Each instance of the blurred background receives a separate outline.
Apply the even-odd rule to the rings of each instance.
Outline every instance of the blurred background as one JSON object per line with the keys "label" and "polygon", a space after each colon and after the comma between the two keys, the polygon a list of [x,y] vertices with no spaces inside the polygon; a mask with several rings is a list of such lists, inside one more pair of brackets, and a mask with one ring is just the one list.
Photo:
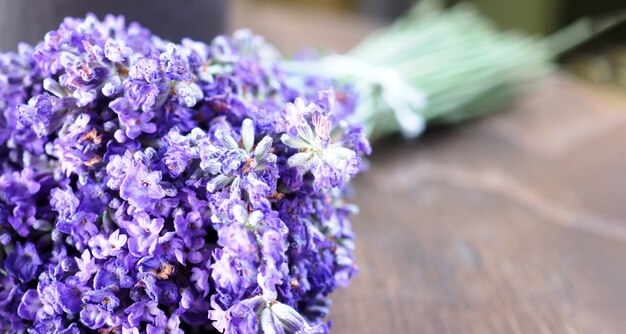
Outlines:
{"label": "blurred background", "polygon": [[17,44],[22,41],[33,44],[43,39],[45,33],[58,27],[64,17],[83,17],[90,12],[95,14],[102,18],[107,14],[123,14],[128,22],[137,21],[148,27],[156,34],[166,39],[179,40],[184,37],[189,37],[200,40],[206,40],[217,34],[224,32],[227,20],[227,10],[228,0],[185,0],[181,1],[157,0],[109,0],[105,1],[91,0],[49,0],[44,1],[34,0],[0,0],[0,50],[14,50]]}
{"label": "blurred background", "polygon": [[[230,29],[250,25],[267,34],[280,31],[281,38],[277,39],[281,50],[288,52],[295,52],[312,45],[329,47],[337,51],[344,52],[357,43],[360,37],[377,27],[393,21],[419,1],[411,0],[241,0],[232,2]],[[589,17],[600,18],[626,10],[626,2],[619,0],[517,0],[511,1],[489,0],[474,0],[464,2],[471,2],[500,28],[517,30],[536,35],[548,35],[582,18]],[[626,88],[626,48],[623,37],[626,33],[626,25],[622,24],[598,35],[594,38],[559,57],[559,62],[566,65],[570,71],[588,80],[599,83],[607,83]],[[294,26],[287,24],[299,20],[303,20],[315,28],[294,34],[294,30],[272,29],[281,25]],[[254,20],[256,10],[269,16],[268,20]],[[444,0],[449,7],[464,1],[460,0]],[[296,15],[302,11],[311,12],[315,15]]]}
{"label": "blurred background", "polygon": [[[548,33],[585,15],[599,15],[623,9],[625,2],[617,0],[602,0],[596,1],[574,0],[537,0],[515,1],[481,0],[474,0],[473,2],[486,14],[504,28],[519,28],[532,33]],[[334,11],[354,12],[373,17],[389,20],[397,18],[418,1],[414,0],[294,0],[273,0],[273,2],[284,5],[297,4],[311,5],[317,7],[324,7]],[[452,5],[461,2],[460,0],[446,0],[445,4]]]}

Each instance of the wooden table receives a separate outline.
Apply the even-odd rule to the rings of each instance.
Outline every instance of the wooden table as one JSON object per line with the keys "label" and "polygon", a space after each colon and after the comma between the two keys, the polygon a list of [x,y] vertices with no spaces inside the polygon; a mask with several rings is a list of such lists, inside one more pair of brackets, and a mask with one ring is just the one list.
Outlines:
{"label": "wooden table", "polygon": [[416,142],[393,139],[375,145],[370,170],[355,181],[355,201],[361,208],[361,214],[354,219],[360,272],[349,289],[335,293],[331,316],[337,333],[624,333],[626,326],[626,100],[592,89],[562,75],[553,75],[542,82],[536,91],[508,110],[462,126],[432,131]]}
{"label": "wooden table", "polygon": [[[538,84],[534,91],[507,110],[458,127],[435,129],[415,142],[394,138],[375,144],[369,171],[356,180],[354,202],[361,207],[361,214],[354,218],[360,273],[349,288],[335,293],[331,316],[335,333],[622,333],[626,331],[626,100],[619,93],[582,84],[564,74],[555,73]],[[315,14],[303,14],[296,10],[256,5],[248,8],[245,1],[235,2],[233,25],[249,25],[290,52],[309,42],[316,44],[326,39],[328,44],[343,51],[378,26],[368,21],[350,20],[323,21],[327,28],[319,28]],[[332,22],[338,27],[348,24],[351,30],[336,34],[323,33]]]}

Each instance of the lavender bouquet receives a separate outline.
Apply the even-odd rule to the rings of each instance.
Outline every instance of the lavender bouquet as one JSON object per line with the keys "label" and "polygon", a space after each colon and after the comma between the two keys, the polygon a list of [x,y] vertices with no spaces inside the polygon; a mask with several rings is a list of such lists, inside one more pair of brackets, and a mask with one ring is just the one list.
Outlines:
{"label": "lavender bouquet", "polygon": [[218,36],[209,45],[185,39],[181,44],[167,43],[135,23],[126,26],[122,17],[67,19],[36,46],[20,45],[17,53],[0,54],[0,333],[170,333],[218,331],[228,333],[327,333],[330,326],[325,320],[329,304],[328,295],[337,287],[347,285],[355,271],[352,234],[348,218],[356,209],[344,201],[343,186],[361,169],[361,156],[371,151],[361,126],[347,122],[355,108],[356,95],[351,87],[322,77],[285,71],[275,50],[249,31],[239,31],[231,37]]}

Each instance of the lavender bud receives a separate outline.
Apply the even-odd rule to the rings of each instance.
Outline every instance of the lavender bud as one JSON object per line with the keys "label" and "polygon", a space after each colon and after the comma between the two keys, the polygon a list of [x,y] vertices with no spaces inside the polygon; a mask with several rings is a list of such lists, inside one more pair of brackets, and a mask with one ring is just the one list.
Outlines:
{"label": "lavender bud", "polygon": [[278,302],[274,302],[269,308],[271,312],[279,321],[282,325],[286,333],[304,333],[310,330],[310,327],[304,318],[295,310],[291,307],[285,304]]}
{"label": "lavender bud", "polygon": [[245,119],[242,124],[241,132],[241,136],[244,150],[247,152],[251,152],[252,147],[254,144],[255,134],[253,121],[249,119]]}

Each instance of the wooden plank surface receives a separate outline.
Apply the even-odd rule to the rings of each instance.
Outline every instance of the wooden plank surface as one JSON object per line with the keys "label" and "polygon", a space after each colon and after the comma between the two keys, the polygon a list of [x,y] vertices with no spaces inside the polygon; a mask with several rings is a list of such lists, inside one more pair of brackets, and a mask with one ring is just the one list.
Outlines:
{"label": "wooden plank surface", "polygon": [[[626,101],[619,93],[590,87],[562,74],[555,74],[538,84],[532,93],[505,111],[459,127],[436,129],[418,140],[409,142],[396,138],[375,144],[370,170],[355,181],[353,201],[362,209],[353,224],[357,237],[357,255],[361,271],[349,288],[334,293],[331,317],[335,333],[624,333],[626,326]],[[289,53],[308,45],[325,45],[342,52],[379,27],[380,23],[352,16],[332,14],[309,8],[283,7],[239,0],[232,5],[231,28],[250,27]]]}
{"label": "wooden plank surface", "polygon": [[563,75],[553,75],[540,83],[534,92],[509,110],[459,127],[434,130],[416,142],[393,139],[375,145],[370,170],[356,181],[354,200],[362,210],[353,225],[357,236],[357,255],[361,270],[351,287],[336,294],[331,314],[336,333],[624,333],[626,320],[626,101],[578,83]]}

